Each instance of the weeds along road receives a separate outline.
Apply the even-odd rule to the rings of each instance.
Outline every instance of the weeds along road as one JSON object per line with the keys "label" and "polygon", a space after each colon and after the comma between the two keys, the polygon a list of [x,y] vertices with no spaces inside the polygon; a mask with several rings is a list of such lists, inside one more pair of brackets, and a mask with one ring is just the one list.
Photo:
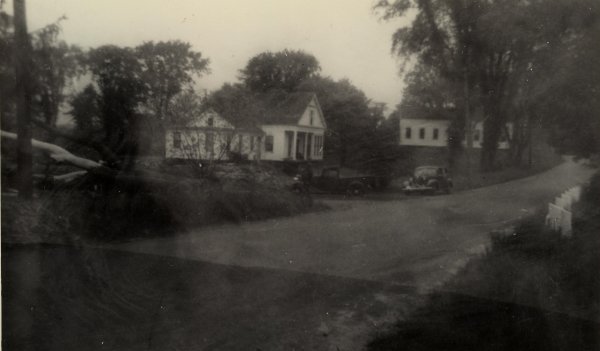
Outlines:
{"label": "weeds along road", "polygon": [[246,267],[262,267],[360,279],[389,282],[416,287],[421,291],[431,288],[452,274],[474,254],[482,251],[489,240],[489,231],[505,228],[518,219],[532,213],[561,192],[588,179],[593,170],[579,163],[569,161],[548,171],[531,177],[483,188],[442,196],[410,197],[402,201],[346,201],[340,207],[340,201],[331,201],[332,210],[328,211],[258,222],[210,227],[191,231],[174,237],[120,244],[113,247],[122,250],[160,255]]}

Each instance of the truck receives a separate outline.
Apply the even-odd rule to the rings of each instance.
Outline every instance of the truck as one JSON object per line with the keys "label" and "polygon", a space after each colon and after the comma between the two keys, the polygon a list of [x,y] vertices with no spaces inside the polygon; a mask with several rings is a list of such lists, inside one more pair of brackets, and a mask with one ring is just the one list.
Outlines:
{"label": "truck", "polygon": [[293,191],[299,193],[305,191],[312,193],[332,193],[345,194],[355,196],[361,196],[367,191],[374,188],[376,185],[381,183],[378,177],[361,173],[354,170],[334,166],[324,168],[307,183],[298,175],[294,177],[294,183],[292,187]]}

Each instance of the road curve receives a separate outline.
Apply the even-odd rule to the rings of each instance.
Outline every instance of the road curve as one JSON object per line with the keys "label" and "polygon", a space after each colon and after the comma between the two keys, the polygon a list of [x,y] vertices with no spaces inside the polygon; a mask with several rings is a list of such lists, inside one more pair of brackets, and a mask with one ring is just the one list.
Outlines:
{"label": "road curve", "polygon": [[474,254],[480,252],[488,242],[490,231],[507,227],[511,223],[539,208],[569,187],[585,182],[594,171],[584,165],[569,160],[553,169],[530,177],[488,187],[443,196],[417,197],[399,201],[352,201],[345,208],[323,212],[242,224],[214,226],[190,231],[174,237],[156,239],[113,245],[114,249],[248,267],[263,267],[404,284],[427,290],[448,278]]}

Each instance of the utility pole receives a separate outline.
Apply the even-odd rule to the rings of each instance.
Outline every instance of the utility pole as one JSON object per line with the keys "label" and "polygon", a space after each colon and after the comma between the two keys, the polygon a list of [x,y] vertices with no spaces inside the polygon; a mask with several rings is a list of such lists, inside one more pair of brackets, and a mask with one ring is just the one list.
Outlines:
{"label": "utility pole", "polygon": [[25,0],[13,0],[14,10],[15,44],[15,62],[17,105],[17,169],[19,197],[29,199],[33,197],[32,165],[31,120],[32,87],[30,72],[32,67],[31,62],[31,45],[29,35],[27,31],[25,4]]}
{"label": "utility pole", "polygon": [[468,59],[463,71],[464,87],[464,102],[465,124],[466,148],[465,152],[466,156],[467,177],[470,187],[472,172],[472,167],[471,156],[473,145],[473,138],[470,105],[470,93],[468,67]]}

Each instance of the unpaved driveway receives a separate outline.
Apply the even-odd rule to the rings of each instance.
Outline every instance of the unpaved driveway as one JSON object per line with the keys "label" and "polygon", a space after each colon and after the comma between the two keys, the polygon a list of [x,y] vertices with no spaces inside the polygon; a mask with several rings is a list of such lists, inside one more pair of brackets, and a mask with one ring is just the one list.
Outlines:
{"label": "unpaved driveway", "polygon": [[117,249],[248,267],[265,267],[403,284],[417,287],[421,290],[430,288],[448,277],[473,254],[481,251],[489,241],[489,231],[502,228],[537,209],[561,192],[588,179],[594,170],[573,162],[567,162],[549,171],[527,178],[484,188],[443,196],[415,197],[400,201],[347,201],[341,206],[334,200],[330,211],[259,222],[211,227],[192,231],[175,237],[137,242],[118,245]]}

